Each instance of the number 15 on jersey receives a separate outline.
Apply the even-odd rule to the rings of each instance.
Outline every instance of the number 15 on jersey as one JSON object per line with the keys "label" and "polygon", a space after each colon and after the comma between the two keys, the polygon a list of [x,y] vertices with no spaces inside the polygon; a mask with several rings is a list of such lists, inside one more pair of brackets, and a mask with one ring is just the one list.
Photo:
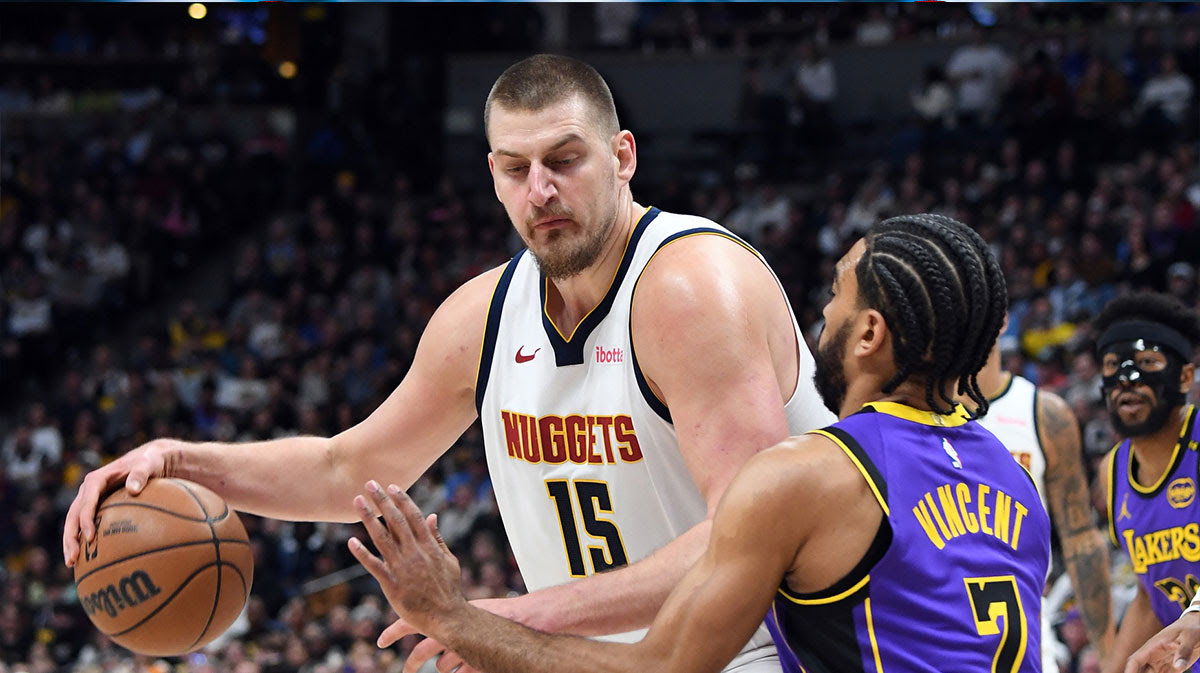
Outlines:
{"label": "number 15 on jersey", "polygon": [[[604,481],[555,479],[546,481],[547,495],[553,502],[559,521],[571,577],[582,577],[589,574],[582,549],[586,546],[591,563],[591,573],[599,572],[628,564],[628,557],[617,526],[614,522],[600,515],[613,513],[608,484]],[[581,529],[583,535],[600,544],[588,544],[582,540]]]}

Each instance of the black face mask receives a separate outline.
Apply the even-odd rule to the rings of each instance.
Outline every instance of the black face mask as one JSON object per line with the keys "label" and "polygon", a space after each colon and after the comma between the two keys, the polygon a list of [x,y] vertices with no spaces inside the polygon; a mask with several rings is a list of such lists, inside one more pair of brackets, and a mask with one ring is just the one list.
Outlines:
{"label": "black face mask", "polygon": [[[1102,377],[1101,392],[1109,409],[1110,417],[1115,429],[1124,437],[1134,437],[1152,434],[1162,428],[1170,416],[1171,411],[1186,402],[1185,394],[1178,390],[1183,361],[1172,352],[1151,341],[1139,338],[1134,340],[1118,341],[1107,345],[1100,354],[1101,358],[1110,353],[1116,355],[1120,363],[1114,374]],[[1112,405],[1111,393],[1123,384],[1138,384],[1148,386],[1154,394],[1155,400],[1148,417],[1140,423],[1133,425],[1126,424]],[[1137,354],[1146,351],[1162,352],[1166,359],[1166,365],[1158,371],[1146,371],[1136,364]]]}

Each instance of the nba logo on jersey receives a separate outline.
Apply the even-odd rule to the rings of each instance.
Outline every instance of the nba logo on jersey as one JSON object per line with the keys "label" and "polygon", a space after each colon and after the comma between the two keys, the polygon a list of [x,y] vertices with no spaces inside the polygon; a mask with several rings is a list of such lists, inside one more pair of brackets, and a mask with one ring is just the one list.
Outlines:
{"label": "nba logo on jersey", "polygon": [[953,466],[958,469],[962,469],[962,464],[956,451],[946,438],[942,438],[942,446],[944,450],[949,457]]}

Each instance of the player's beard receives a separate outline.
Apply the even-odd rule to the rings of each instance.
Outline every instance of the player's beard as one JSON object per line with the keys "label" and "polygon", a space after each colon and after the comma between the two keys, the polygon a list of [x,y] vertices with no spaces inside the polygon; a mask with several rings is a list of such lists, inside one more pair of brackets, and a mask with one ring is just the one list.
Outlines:
{"label": "player's beard", "polygon": [[[1115,430],[1123,437],[1141,437],[1151,435],[1157,432],[1166,424],[1174,408],[1169,402],[1156,395],[1148,416],[1140,423],[1128,424],[1121,419],[1119,410],[1110,406],[1109,411],[1110,419]],[[1149,396],[1138,393],[1146,403],[1150,402]]]}
{"label": "player's beard", "polygon": [[603,250],[613,223],[611,219],[604,225],[598,226],[592,231],[582,231],[572,241],[568,237],[568,232],[563,230],[549,231],[547,237],[547,245],[541,247],[540,251],[531,246],[528,247],[542,273],[551,280],[561,280],[577,275],[591,266],[598,258]]}
{"label": "player's beard", "polygon": [[[525,224],[530,236],[525,242],[543,274],[551,280],[560,280],[572,277],[588,269],[601,255],[617,219],[617,201],[612,199],[605,210],[592,209],[596,214],[593,227],[589,230],[588,225],[576,219],[572,210],[556,204],[547,208],[534,209]],[[536,247],[531,243],[533,223],[556,217],[571,220],[580,231],[574,233],[570,227],[547,232],[545,243]],[[615,177],[611,175],[605,194],[609,194],[614,189]]]}
{"label": "player's beard", "polygon": [[825,406],[836,415],[839,415],[847,393],[848,384],[843,363],[851,327],[850,322],[845,322],[825,345],[819,344],[815,356],[814,384]]}

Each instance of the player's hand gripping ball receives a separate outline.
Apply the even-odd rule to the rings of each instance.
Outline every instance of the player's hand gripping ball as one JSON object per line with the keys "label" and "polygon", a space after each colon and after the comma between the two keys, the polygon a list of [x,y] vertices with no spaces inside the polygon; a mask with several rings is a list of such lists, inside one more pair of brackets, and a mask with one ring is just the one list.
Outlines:
{"label": "player's hand gripping ball", "polygon": [[83,544],[74,572],[81,605],[97,628],[118,644],[140,654],[163,656],[183,654],[204,646],[225,631],[239,615],[248,598],[253,576],[253,561],[246,532],[236,513],[215,493],[195,483],[178,479],[152,479],[136,498],[122,488],[105,497],[98,507],[94,541]]}

